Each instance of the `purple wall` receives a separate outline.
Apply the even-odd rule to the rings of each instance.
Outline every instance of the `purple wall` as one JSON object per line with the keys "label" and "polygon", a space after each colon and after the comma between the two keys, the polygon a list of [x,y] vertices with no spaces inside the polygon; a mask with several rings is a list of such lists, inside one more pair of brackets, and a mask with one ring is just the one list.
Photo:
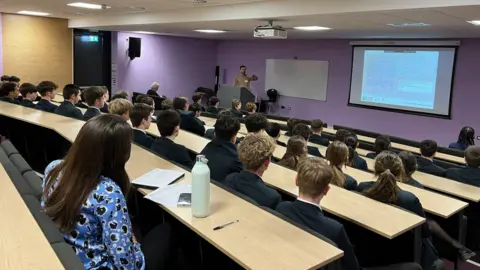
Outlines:
{"label": "purple wall", "polygon": [[450,120],[375,110],[351,107],[347,106],[349,93],[352,55],[352,49],[348,40],[312,40],[240,41],[227,41],[219,43],[217,50],[217,63],[225,73],[220,76],[225,77],[227,85],[233,83],[234,77],[238,74],[240,65],[246,65],[250,74],[255,74],[259,77],[259,81],[251,84],[258,94],[264,90],[265,65],[266,59],[292,59],[296,57],[302,60],[320,60],[329,61],[329,73],[327,102],[287,97],[281,97],[278,102],[279,106],[291,107],[291,110],[275,108],[278,115],[297,117],[306,119],[319,118],[331,124],[339,124],[367,130],[385,133],[416,140],[431,138],[444,145],[456,140],[460,128],[465,125],[470,125],[480,131],[480,118],[477,114],[480,102],[480,78],[478,74],[480,59],[480,40],[476,39],[463,40],[457,54],[457,58],[452,107],[452,119]]}
{"label": "purple wall", "polygon": [[[168,97],[183,96],[191,97],[195,89],[200,86],[213,88],[216,62],[216,41],[154,35],[144,35],[140,34],[119,32],[117,36],[117,42],[113,48],[116,52],[116,57],[111,61],[117,64],[117,89],[132,92],[146,92],[154,81],[158,81],[160,85],[159,93]],[[126,53],[128,46],[127,37],[138,37],[142,38],[142,48],[141,57],[131,61]]]}

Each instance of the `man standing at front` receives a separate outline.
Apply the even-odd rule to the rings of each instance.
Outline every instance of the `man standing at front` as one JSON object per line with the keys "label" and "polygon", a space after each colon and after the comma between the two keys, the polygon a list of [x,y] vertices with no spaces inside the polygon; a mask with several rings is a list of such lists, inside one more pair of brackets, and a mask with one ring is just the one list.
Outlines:
{"label": "man standing at front", "polygon": [[251,90],[250,82],[258,80],[258,78],[256,75],[252,75],[250,78],[246,73],[246,66],[242,65],[240,68],[241,75],[240,73],[235,79],[234,86],[242,88],[243,87],[248,89]]}

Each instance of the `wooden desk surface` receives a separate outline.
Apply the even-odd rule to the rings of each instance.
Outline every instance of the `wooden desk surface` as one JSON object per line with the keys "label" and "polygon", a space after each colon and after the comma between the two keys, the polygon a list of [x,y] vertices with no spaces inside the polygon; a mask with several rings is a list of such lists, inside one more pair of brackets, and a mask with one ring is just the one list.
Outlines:
{"label": "wooden desk surface", "polygon": [[[192,218],[191,209],[163,207],[180,221],[200,235],[245,268],[252,269],[316,269],[337,259],[343,255],[342,251],[300,229],[214,185],[211,185],[212,213],[208,218],[200,219]],[[0,107],[0,114],[54,130],[70,141],[74,140],[84,122],[12,104],[3,103]],[[133,144],[132,147],[131,156],[125,167],[131,179],[135,179],[155,168],[178,170],[184,170],[171,163]],[[239,223],[222,231],[213,231],[214,227],[239,218]],[[180,181],[190,181],[190,175],[187,171],[185,177]],[[23,252],[29,256],[31,254]],[[47,269],[56,269],[51,267]]]}
{"label": "wooden desk surface", "polygon": [[[465,164],[465,161],[463,157],[459,157],[443,153],[438,153],[436,154],[436,158],[451,162],[458,164]],[[407,151],[418,154],[420,154],[420,152],[419,148],[414,147],[402,144],[392,142],[391,144],[392,148]],[[374,144],[376,138],[366,137],[368,136],[357,135],[358,139],[361,141],[368,142]],[[335,134],[337,130],[328,128],[323,128],[324,132],[332,134]]]}
{"label": "wooden desk surface", "polygon": [[46,270],[55,269],[64,269],[58,258],[18,192],[1,164],[0,167],[0,204],[0,211],[2,214],[0,221],[0,231],[2,232],[0,236],[0,269],[5,270],[30,269]]}
{"label": "wooden desk surface", "polygon": [[[322,202],[322,206],[326,211],[350,221],[377,233],[387,238],[391,239],[415,227],[424,222],[424,219],[417,216],[394,207],[383,204],[357,194],[333,187],[326,199]],[[285,192],[293,196],[298,196],[298,189],[295,185],[294,181],[295,177],[295,172],[281,166],[271,163],[270,167],[264,175],[263,180],[269,185]],[[194,152],[199,153],[210,140],[185,131],[181,130],[175,142],[183,145]],[[152,130],[148,130],[153,135],[158,136],[158,131]],[[364,211],[357,211],[358,207],[370,210]],[[373,214],[375,213],[382,213],[381,215]],[[356,204],[356,208],[351,206]]]}
{"label": "wooden desk surface", "polygon": [[[468,204],[462,201],[439,194],[434,192],[413,187],[402,183],[397,183],[401,188],[409,191],[417,196],[426,211],[444,218],[447,218],[464,209]],[[349,167],[347,167],[344,171],[351,176],[356,179],[358,183],[374,180],[373,174]],[[308,142],[309,145],[317,147],[324,157],[325,156],[327,147]],[[365,159],[369,168],[374,168],[374,160],[366,158]],[[276,152],[278,154],[284,153],[286,151],[284,147],[277,147]],[[461,188],[463,189],[456,189],[455,192],[461,193],[466,187]],[[426,176],[420,175],[419,174],[418,181]],[[282,137],[281,141],[284,141],[286,136],[280,136]],[[449,184],[448,187],[458,186]],[[448,184],[439,184],[440,187]],[[430,181],[428,182],[431,184],[437,184]],[[449,180],[443,179],[446,181],[453,182]],[[480,188],[479,190],[479,194],[480,196]]]}
{"label": "wooden desk surface", "polygon": [[[378,202],[356,193],[330,185],[330,191],[324,198],[321,203],[321,207],[326,211],[370,230],[389,239],[392,239],[408,231],[425,222],[425,219],[401,209]],[[295,183],[296,172],[278,165],[271,163],[268,169],[262,177],[266,184],[283,191],[295,197],[298,197],[298,188]],[[357,210],[362,208],[362,212]]]}

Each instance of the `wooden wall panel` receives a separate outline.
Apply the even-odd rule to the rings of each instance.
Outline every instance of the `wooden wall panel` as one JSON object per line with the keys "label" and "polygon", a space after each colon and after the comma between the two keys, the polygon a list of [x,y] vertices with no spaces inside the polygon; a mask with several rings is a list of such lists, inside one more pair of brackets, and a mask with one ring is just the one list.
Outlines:
{"label": "wooden wall panel", "polygon": [[36,84],[43,80],[50,80],[56,82],[62,89],[65,84],[72,83],[73,79],[73,36],[72,29],[68,29],[68,21],[64,19],[50,18],[9,14],[2,14],[3,60],[3,73],[7,75],[15,75],[21,78],[22,82],[30,82]]}

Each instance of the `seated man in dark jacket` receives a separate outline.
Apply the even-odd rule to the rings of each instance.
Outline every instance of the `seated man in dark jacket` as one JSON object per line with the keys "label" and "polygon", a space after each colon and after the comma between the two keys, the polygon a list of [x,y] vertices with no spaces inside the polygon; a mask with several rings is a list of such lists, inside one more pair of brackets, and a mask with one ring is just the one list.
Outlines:
{"label": "seated man in dark jacket", "polygon": [[[297,135],[303,137],[307,143],[309,139],[311,134],[311,131],[308,125],[302,123],[298,123],[293,129],[291,136],[295,136]],[[308,154],[311,155],[324,158],[323,157],[318,148],[313,146],[307,146]]]}
{"label": "seated man in dark jacket", "polygon": [[301,161],[297,168],[297,174],[296,183],[299,188],[299,195],[296,201],[290,202],[283,202],[278,205],[276,210],[287,217],[311,229],[328,238],[336,244],[338,248],[344,251],[344,256],[341,260],[342,265],[342,269],[360,269],[353,248],[342,224],[334,220],[324,216],[322,209],[320,207],[320,202],[330,189],[329,184],[334,177],[333,169],[322,159],[316,158],[307,158]]}
{"label": "seated man in dark jacket", "polygon": [[19,105],[20,103],[21,102],[16,99],[17,98],[19,93],[18,88],[16,83],[10,82],[6,82],[5,84],[4,82],[0,88],[0,101],[2,101],[10,103]]}
{"label": "seated man in dark jacket", "polygon": [[105,102],[105,90],[100,87],[96,86],[93,86],[88,88],[83,91],[83,95],[87,104],[89,106],[83,116],[83,120],[86,121],[98,115],[102,115],[100,109],[104,108]]}
{"label": "seated man in dark jacket", "polygon": [[80,100],[80,88],[76,85],[72,84],[68,84],[64,86],[63,92],[64,102],[61,103],[59,107],[56,108],[55,113],[63,116],[77,119],[82,121],[83,116],[81,111],[75,106]]}
{"label": "seated man in dark jacket", "polygon": [[[341,259],[341,269],[357,270],[361,269],[358,262],[351,243],[343,225],[337,221],[323,215],[323,211],[320,206],[320,202],[330,189],[329,184],[334,177],[333,169],[322,159],[315,157],[311,157],[303,160],[299,163],[296,183],[299,188],[299,196],[294,202],[281,202],[276,209],[279,213],[283,215],[302,226],[304,226],[322,235],[335,243],[339,249],[344,250],[344,255]],[[369,268],[367,269],[386,270],[418,270],[422,269],[420,265],[413,263],[404,263],[400,264],[382,267]]]}
{"label": "seated man in dark jacket", "polygon": [[157,82],[153,82],[150,88],[147,92],[147,95],[155,96],[159,97],[161,96],[157,93],[159,89],[159,83]]}
{"label": "seated man in dark jacket", "polygon": [[142,103],[136,103],[133,107],[132,111],[130,113],[130,120],[132,124],[133,130],[133,141],[138,144],[148,149],[150,149],[154,140],[154,138],[145,132],[150,128],[152,120],[152,114],[154,110],[152,107]]}
{"label": "seated man in dark jacket", "polygon": [[270,137],[265,134],[248,134],[245,138],[238,146],[238,151],[240,160],[245,170],[228,175],[225,181],[227,186],[257,202],[259,205],[275,209],[278,204],[281,200],[280,194],[275,190],[267,186],[261,178],[264,172],[268,169],[275,147],[275,143]]}
{"label": "seated man in dark jacket", "polygon": [[420,143],[420,147],[421,157],[417,157],[418,170],[425,173],[436,175],[441,177],[445,176],[446,171],[445,169],[434,164],[433,160],[436,154],[438,146],[436,142],[432,140],[425,140]]}
{"label": "seated man in dark jacket", "polygon": [[216,122],[214,126],[215,138],[210,142],[206,146],[200,153],[205,156],[209,160],[208,165],[210,169],[212,179],[222,183],[224,183],[226,177],[230,174],[236,172],[240,172],[243,168],[241,163],[238,157],[237,148],[235,144],[237,134],[240,129],[240,122],[235,118],[231,116],[221,116]]}
{"label": "seated man in dark jacket", "polygon": [[232,108],[230,110],[233,116],[237,117],[238,118],[243,118],[243,113],[241,112],[241,108],[242,104],[241,104],[240,100],[234,99],[232,101]]}
{"label": "seated man in dark jacket", "polygon": [[219,105],[219,101],[221,101],[217,98],[219,97],[213,96],[209,98],[209,107],[207,108],[207,112],[214,114],[218,114],[220,112]]}
{"label": "seated man in dark jacket", "polygon": [[156,139],[153,143],[151,149],[152,151],[165,158],[172,161],[184,166],[188,168],[192,168],[194,163],[188,151],[185,146],[173,142],[178,135],[180,130],[180,118],[179,114],[175,111],[171,110],[166,110],[161,112],[157,117],[157,127],[162,137]]}
{"label": "seated man in dark jacket", "polygon": [[194,113],[188,110],[188,102],[186,98],[180,97],[176,97],[173,101],[173,108],[177,111],[180,116],[180,128],[185,130],[203,137],[205,133],[205,128],[201,121],[196,117]]}
{"label": "seated man in dark jacket", "polygon": [[373,152],[367,153],[366,157],[371,159],[375,159],[377,155],[384,151],[391,151],[391,141],[388,135],[380,135],[375,139],[374,148],[375,152]]}
{"label": "seated man in dark jacket", "polygon": [[41,97],[41,99],[35,106],[36,109],[48,112],[54,113],[57,107],[57,105],[53,104],[52,101],[55,97],[58,86],[54,83],[50,81],[42,81],[41,83],[37,85],[38,92],[40,93]]}
{"label": "seated man in dark jacket", "polygon": [[470,185],[480,187],[480,146],[469,146],[465,151],[466,167],[462,168],[451,168],[446,171],[446,177],[454,180],[460,182]]}
{"label": "seated man in dark jacket", "polygon": [[329,143],[330,143],[328,139],[321,136],[321,133],[323,129],[323,125],[324,125],[323,121],[319,119],[315,119],[311,121],[311,129],[312,133],[309,140],[312,143],[320,145],[327,146],[328,148]]}
{"label": "seated man in dark jacket", "polygon": [[37,98],[38,94],[38,90],[36,86],[30,83],[23,83],[20,87],[20,92],[23,98],[22,99],[20,103],[22,106],[31,108],[35,108],[35,104],[33,103]]}

